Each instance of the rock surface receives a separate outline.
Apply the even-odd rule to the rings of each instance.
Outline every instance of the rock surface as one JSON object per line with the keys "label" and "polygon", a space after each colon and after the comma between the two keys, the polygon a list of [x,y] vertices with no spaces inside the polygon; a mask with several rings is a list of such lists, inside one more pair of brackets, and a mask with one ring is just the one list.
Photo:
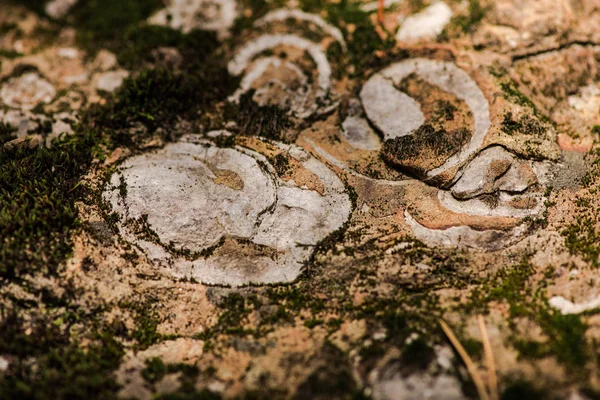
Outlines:
{"label": "rock surface", "polygon": [[[0,2],[0,366],[0,398],[95,398],[328,399],[476,398],[471,380],[479,373],[491,399],[538,398],[553,400],[597,397],[600,390],[596,362],[600,339],[599,288],[600,90],[600,9],[594,0],[387,1],[380,21],[376,3],[293,1],[288,2],[174,1],[54,1]],[[441,322],[447,323],[475,364],[475,372],[466,370]]]}

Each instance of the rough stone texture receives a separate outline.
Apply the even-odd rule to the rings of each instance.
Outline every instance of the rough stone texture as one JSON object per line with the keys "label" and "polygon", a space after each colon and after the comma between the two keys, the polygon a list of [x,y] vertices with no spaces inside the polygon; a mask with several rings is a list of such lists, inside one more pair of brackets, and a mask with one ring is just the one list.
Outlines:
{"label": "rough stone texture", "polygon": [[[44,2],[25,2],[35,9],[0,1],[0,91],[30,72],[51,85],[56,94],[46,103],[43,97],[26,106],[0,103],[1,160],[0,229],[0,398],[72,398],[83,392],[91,398],[269,398],[316,399],[475,398],[471,377],[439,326],[444,319],[470,355],[485,384],[493,391],[487,351],[481,347],[488,335],[498,375],[498,398],[541,398],[553,400],[595,398],[600,391],[596,362],[600,338],[598,256],[599,163],[597,142],[600,124],[598,4],[593,0],[447,1],[453,15],[440,34],[421,23],[433,35],[394,42],[410,24],[441,5],[433,1],[386,1],[382,24],[377,20],[376,3],[299,1],[285,3],[251,2],[235,3],[236,26],[226,24],[216,2],[169,2],[163,12],[146,2],[111,3],[133,13],[113,16],[97,2],[80,2],[58,20],[44,16]],[[90,10],[129,26],[115,33],[98,31],[103,23],[81,26],[80,16]],[[184,23],[234,35],[231,39],[199,45]],[[258,105],[278,106],[237,116],[235,102],[251,89]],[[112,91],[125,75],[117,60],[128,60],[131,91],[104,93],[97,84],[105,79]],[[286,144],[250,135],[247,125],[267,133],[284,124]],[[146,26],[154,11],[163,17],[161,29]],[[167,18],[168,9],[189,7],[190,13]],[[198,4],[212,7],[196,14]]]}

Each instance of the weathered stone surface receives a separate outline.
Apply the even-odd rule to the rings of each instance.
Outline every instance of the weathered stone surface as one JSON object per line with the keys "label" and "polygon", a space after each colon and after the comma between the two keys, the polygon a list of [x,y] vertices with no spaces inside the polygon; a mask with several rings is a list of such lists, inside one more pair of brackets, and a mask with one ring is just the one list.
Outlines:
{"label": "weathered stone surface", "polygon": [[[63,16],[49,18],[44,5],[71,2],[0,2],[0,88],[27,73],[36,74],[56,90],[50,101],[35,100],[32,108],[0,102],[1,160],[0,233],[0,395],[70,398],[72,393],[90,393],[90,397],[150,399],[173,393],[174,397],[334,399],[457,398],[474,397],[469,375],[439,326],[444,319],[465,347],[493,398],[587,398],[600,391],[595,363],[596,344],[600,340],[598,296],[598,135],[600,123],[598,6],[595,1],[387,1],[380,24],[376,2],[230,2],[166,1],[164,11],[157,2],[127,2],[105,10],[99,2],[80,2]],[[191,31],[198,27],[236,36],[206,46],[193,44],[205,34]],[[285,145],[256,136],[283,121]],[[116,58],[131,66],[128,91],[115,90],[125,73]],[[222,17],[225,3],[238,18],[234,27]],[[160,17],[161,28],[148,27],[148,16],[157,10]],[[496,365],[498,385],[492,381],[490,357]],[[120,6],[132,14],[109,13]],[[91,10],[95,21],[80,21]]]}

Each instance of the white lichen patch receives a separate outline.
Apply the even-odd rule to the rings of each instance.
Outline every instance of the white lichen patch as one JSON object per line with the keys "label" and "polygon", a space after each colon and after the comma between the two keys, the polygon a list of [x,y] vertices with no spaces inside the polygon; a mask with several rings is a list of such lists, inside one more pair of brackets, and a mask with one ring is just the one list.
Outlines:
{"label": "white lichen patch", "polygon": [[49,103],[56,97],[56,90],[52,84],[35,72],[29,72],[16,77],[10,78],[7,82],[3,84],[0,90],[0,99],[5,105],[22,110],[30,110],[42,103]]}
{"label": "white lichen patch", "polygon": [[427,177],[434,177],[452,168],[460,165],[469,159],[480,149],[487,132],[491,124],[488,101],[475,81],[465,72],[453,63],[420,58],[416,58],[393,64],[371,77],[365,84],[361,90],[360,97],[369,120],[383,133],[384,139],[391,139],[412,134],[416,130],[424,123],[424,117],[417,102],[407,95],[396,88],[402,80],[411,74],[415,74],[427,82],[455,95],[459,99],[465,102],[473,115],[474,125],[474,131],[471,138],[463,148],[455,154],[448,157],[440,166],[427,171]]}
{"label": "white lichen patch", "polygon": [[554,296],[548,300],[549,305],[560,311],[562,315],[575,314],[580,314],[587,311],[595,310],[600,309],[600,296],[595,297],[583,302],[577,303],[571,301],[567,299],[562,296]]}
{"label": "white lichen patch", "polygon": [[426,7],[423,11],[407,17],[403,20],[399,29],[396,35],[396,40],[406,42],[424,39],[434,39],[442,32],[444,28],[450,21],[452,17],[452,10],[444,1],[438,1]]}
{"label": "white lichen patch", "polygon": [[429,228],[421,224],[409,213],[405,211],[405,220],[411,229],[415,237],[425,243],[432,246],[459,247],[465,247],[488,251],[494,251],[499,250],[518,241],[522,236],[526,229],[522,224],[509,230],[491,229],[481,230],[477,230],[466,225],[453,226],[443,229],[435,229]]}
{"label": "white lichen patch", "polygon": [[163,26],[167,26],[188,33],[195,29],[199,29],[217,32],[219,38],[223,39],[229,36],[229,30],[232,26],[237,16],[237,6],[235,0],[171,0],[166,8],[159,11],[148,19],[148,23]]}
{"label": "white lichen patch", "polygon": [[[252,283],[291,282],[298,276],[304,263],[310,256],[315,245],[329,234],[342,226],[349,216],[351,205],[343,183],[326,166],[295,145],[280,145],[280,150],[297,162],[317,180],[314,187],[322,187],[321,191],[280,178],[265,156],[243,147],[220,148],[207,141],[194,142],[189,136],[158,151],[130,158],[111,179],[112,187],[105,192],[105,196],[122,218],[120,222],[121,234],[144,250],[150,260],[164,267],[175,276],[192,278],[205,283],[237,286]],[[118,188],[125,184],[126,196]]]}

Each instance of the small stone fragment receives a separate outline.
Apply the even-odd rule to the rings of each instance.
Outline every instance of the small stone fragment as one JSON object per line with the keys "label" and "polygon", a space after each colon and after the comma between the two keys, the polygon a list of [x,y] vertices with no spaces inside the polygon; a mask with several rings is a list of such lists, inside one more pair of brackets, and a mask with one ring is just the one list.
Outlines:
{"label": "small stone fragment", "polygon": [[452,10],[444,1],[437,1],[429,6],[419,13],[409,16],[403,20],[401,26],[396,35],[396,40],[406,42],[421,39],[430,39],[435,38],[441,33],[452,17]]}
{"label": "small stone fragment", "polygon": [[118,70],[116,71],[111,71],[100,74],[97,79],[96,86],[97,89],[106,92],[111,93],[121,86],[124,80],[129,76],[129,72],[124,70]]}
{"label": "small stone fragment", "polygon": [[20,76],[11,78],[4,84],[0,90],[0,98],[7,106],[24,110],[30,110],[41,103],[49,103],[56,97],[56,90],[49,82],[44,79],[36,72],[29,72]]}
{"label": "small stone fragment", "polygon": [[482,194],[493,193],[496,188],[496,180],[508,171],[515,160],[515,157],[503,148],[499,146],[493,146],[482,151],[472,162],[468,164],[459,180],[454,185],[451,191],[456,198],[461,199],[473,198]]}
{"label": "small stone fragment", "polygon": [[45,7],[45,11],[47,15],[53,18],[58,19],[64,17],[69,11],[77,2],[79,0],[53,0],[46,3]]}
{"label": "small stone fragment", "polygon": [[349,108],[347,116],[342,123],[342,135],[352,146],[359,149],[375,151],[379,150],[381,147],[381,141],[378,135],[373,130],[364,116],[360,102],[356,98],[349,101]]}

